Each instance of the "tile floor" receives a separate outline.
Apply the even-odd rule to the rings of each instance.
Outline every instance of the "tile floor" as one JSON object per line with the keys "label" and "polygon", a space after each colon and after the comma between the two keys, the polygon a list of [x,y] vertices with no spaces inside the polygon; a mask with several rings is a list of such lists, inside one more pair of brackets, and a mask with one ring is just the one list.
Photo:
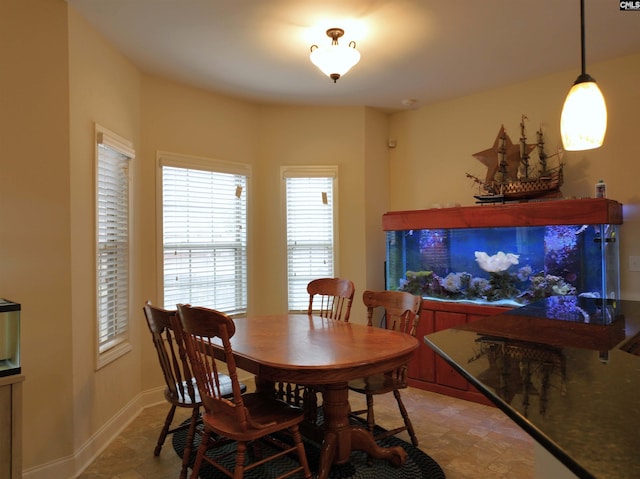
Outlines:
{"label": "tile floor", "polygon": [[[421,449],[438,462],[445,472],[447,479],[474,479],[490,477],[494,479],[533,479],[533,440],[498,409],[412,388],[408,388],[401,393],[417,433]],[[159,457],[154,457],[153,452],[159,431],[168,409],[166,403],[145,409],[79,477],[79,479],[178,479],[181,461],[174,452],[169,437]],[[395,401],[391,394],[375,398],[377,423],[383,426],[392,427],[401,421]],[[364,407],[364,398],[351,392],[350,400],[353,409]],[[178,411],[176,420],[186,419],[189,413]],[[409,442],[409,436],[404,432],[398,435]]]}

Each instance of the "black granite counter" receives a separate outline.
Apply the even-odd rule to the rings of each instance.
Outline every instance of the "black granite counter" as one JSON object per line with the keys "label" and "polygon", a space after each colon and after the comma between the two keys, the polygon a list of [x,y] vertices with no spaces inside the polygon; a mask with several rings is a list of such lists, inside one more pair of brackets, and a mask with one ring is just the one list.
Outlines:
{"label": "black granite counter", "polygon": [[640,478],[640,302],[624,301],[604,303],[600,300],[570,297],[553,297],[505,313],[425,336],[425,342],[499,407],[578,477],[604,479]]}

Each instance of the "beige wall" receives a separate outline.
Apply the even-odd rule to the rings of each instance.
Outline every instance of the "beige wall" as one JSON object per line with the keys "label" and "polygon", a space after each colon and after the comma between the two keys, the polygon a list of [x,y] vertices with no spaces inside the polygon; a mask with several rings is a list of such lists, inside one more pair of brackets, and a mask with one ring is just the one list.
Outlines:
{"label": "beige wall", "polygon": [[[144,216],[141,212],[140,168],[143,158],[137,157],[131,162],[134,181],[131,191],[134,200],[132,237],[133,241],[132,289],[131,304],[133,315],[129,332],[134,349],[96,372],[95,283],[95,155],[94,127],[96,122],[132,142],[136,151],[140,152],[140,127],[141,75],[128,60],[101,37],[73,9],[69,9],[69,81],[71,120],[70,125],[71,154],[70,158],[72,303],[71,323],[72,327],[73,401],[73,453],[82,452],[74,461],[81,464],[92,457],[109,437],[108,432],[97,433],[124,411],[137,412],[141,406],[132,404],[141,395],[141,349],[137,345],[147,343],[146,328],[140,317],[142,300],[139,278],[143,277],[140,258],[141,244],[138,238]],[[129,418],[125,417],[116,421],[117,428]],[[24,462],[27,468],[39,462]],[[51,442],[45,436],[42,441]]]}
{"label": "beige wall", "polygon": [[[364,108],[325,108],[262,106],[227,98],[154,77],[145,76],[143,84],[143,209],[145,216],[142,242],[148,246],[142,253],[144,272],[156,272],[159,268],[156,214],[157,209],[156,171],[156,151],[170,151],[175,153],[251,164],[252,168],[250,197],[249,274],[249,312],[274,313],[286,311],[286,285],[285,250],[283,245],[281,184],[279,175],[281,165],[339,165],[339,228],[340,236],[338,274],[353,279],[360,293],[366,281],[365,241],[365,179],[362,173],[370,155],[378,163],[386,163],[386,141],[368,148],[376,154],[365,155],[365,118],[386,136],[387,115],[371,112]],[[146,297],[154,299],[159,295],[156,274],[146,274],[142,281]],[[376,216],[385,209],[378,206]]]}
{"label": "beige wall", "polygon": [[[502,123],[514,142],[518,141],[520,117],[524,113],[529,119],[527,130],[530,142],[534,142],[536,130],[541,124],[545,132],[548,153],[553,153],[560,146],[559,123],[563,101],[577,73],[570,71],[410,111],[394,114],[391,119],[390,136],[397,138],[397,147],[390,152],[390,202],[392,210],[421,209],[453,203],[472,206],[477,190],[465,176],[466,172],[483,177],[485,168],[471,154],[491,147]],[[640,255],[640,197],[637,178],[640,171],[635,144],[640,104],[640,55],[634,55],[604,63],[589,65],[588,71],[598,82],[608,105],[608,130],[604,145],[598,149],[580,152],[564,152],[565,181],[562,191],[566,197],[592,197],[595,183],[601,178],[607,182],[607,196],[624,204],[624,224],[621,228],[621,292],[624,299],[640,300],[640,273],[628,271],[628,255]]]}
{"label": "beige wall", "polygon": [[0,54],[3,64],[0,80],[0,216],[0,295],[21,304],[21,348],[22,370],[26,377],[23,400],[25,420],[24,466],[28,467],[64,457],[73,452],[72,421],[73,417],[71,303],[71,276],[70,245],[69,110],[66,6],[62,0],[0,1]]}
{"label": "beige wall", "polygon": [[389,172],[390,168],[389,155],[389,115],[367,108],[365,120],[365,161],[364,168],[361,174],[364,180],[364,202],[365,206],[364,215],[365,220],[362,243],[365,250],[364,264],[366,268],[364,282],[356,293],[356,300],[360,304],[362,292],[366,289],[375,290],[385,289],[385,273],[386,237],[381,225],[382,214],[390,210],[389,199],[390,195]]}
{"label": "beige wall", "polygon": [[[251,305],[254,311],[274,313],[286,311],[286,257],[283,243],[281,182],[279,177],[280,165],[337,165],[339,169],[338,190],[339,213],[338,224],[339,235],[337,275],[352,279],[356,286],[356,297],[361,293],[366,283],[365,238],[366,207],[364,194],[365,182],[363,172],[367,158],[365,151],[365,133],[367,109],[358,107],[349,108],[279,107],[261,107],[260,140],[260,161],[255,170],[256,185],[256,195],[260,200],[255,224],[260,243],[256,246],[255,273],[251,280],[256,301]],[[363,310],[358,300],[352,309],[354,318],[358,318]]]}
{"label": "beige wall", "polygon": [[[0,91],[4,92],[0,114],[0,179],[0,209],[5,227],[0,229],[0,293],[22,304],[22,366],[27,379],[24,385],[24,467],[28,477],[70,477],[85,465],[93,453],[139,408],[159,398],[161,380],[140,309],[145,298],[158,302],[156,155],[158,150],[251,164],[250,311],[275,313],[284,309],[284,280],[279,166],[296,164],[339,165],[340,275],[352,278],[358,287],[354,318],[362,317],[359,297],[364,289],[383,287],[384,236],[380,230],[380,215],[387,210],[424,208],[436,203],[472,204],[473,189],[464,173],[480,174],[483,168],[470,155],[491,145],[502,122],[514,137],[521,113],[529,115],[532,133],[540,122],[545,125],[550,150],[559,143],[557,129],[562,100],[577,72],[567,72],[390,116],[364,107],[343,108],[264,106],[225,97],[142,74],[60,0],[25,0],[0,3],[0,54],[11,66],[11,75],[0,75]],[[98,372],[94,371],[94,300],[93,121],[133,141],[136,149],[134,196],[134,284],[132,320],[133,351]],[[600,84],[609,103],[610,125],[605,147],[590,152],[567,153],[565,195],[588,196],[600,176],[608,182],[609,196],[625,203],[625,224],[621,230],[623,298],[639,299],[640,273],[626,272],[626,255],[640,255],[640,227],[634,146],[640,78],[640,55],[588,67]],[[396,149],[386,147],[389,137],[398,140]]]}
{"label": "beige wall", "polygon": [[[138,172],[141,188],[140,218],[141,222],[140,241],[143,246],[139,258],[143,272],[139,281],[143,300],[148,299],[155,304],[160,304],[160,293],[162,286],[159,279],[161,242],[157,237],[158,231],[157,216],[158,190],[157,152],[162,151],[221,160],[253,164],[256,158],[257,107],[247,102],[235,100],[188,87],[151,76],[145,75],[142,82],[142,143],[139,152],[140,168]],[[156,357],[150,340],[145,337],[142,342],[143,356],[141,386],[144,391],[158,385],[160,380]],[[251,206],[256,201],[250,198]]]}

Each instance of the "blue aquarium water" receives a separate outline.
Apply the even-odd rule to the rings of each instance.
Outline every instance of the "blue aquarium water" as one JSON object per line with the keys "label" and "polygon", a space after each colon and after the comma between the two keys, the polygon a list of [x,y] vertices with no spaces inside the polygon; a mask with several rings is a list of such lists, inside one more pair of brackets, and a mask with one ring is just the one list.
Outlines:
{"label": "blue aquarium water", "polygon": [[517,306],[549,297],[574,295],[586,297],[619,298],[619,260],[617,234],[617,225],[555,225],[550,226],[450,229],[430,229],[395,231],[387,231],[387,289],[409,291],[426,299]]}

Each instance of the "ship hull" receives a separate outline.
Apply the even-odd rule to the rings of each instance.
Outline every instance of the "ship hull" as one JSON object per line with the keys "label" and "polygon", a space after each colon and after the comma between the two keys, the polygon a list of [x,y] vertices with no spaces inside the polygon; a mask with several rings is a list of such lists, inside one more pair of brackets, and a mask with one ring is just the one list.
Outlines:
{"label": "ship hull", "polygon": [[474,196],[479,203],[489,203],[511,201],[518,201],[531,199],[557,197],[561,196],[560,188],[563,183],[563,179],[562,166],[548,175],[537,178],[512,181],[501,184],[494,184],[487,188],[492,193],[483,194]]}

